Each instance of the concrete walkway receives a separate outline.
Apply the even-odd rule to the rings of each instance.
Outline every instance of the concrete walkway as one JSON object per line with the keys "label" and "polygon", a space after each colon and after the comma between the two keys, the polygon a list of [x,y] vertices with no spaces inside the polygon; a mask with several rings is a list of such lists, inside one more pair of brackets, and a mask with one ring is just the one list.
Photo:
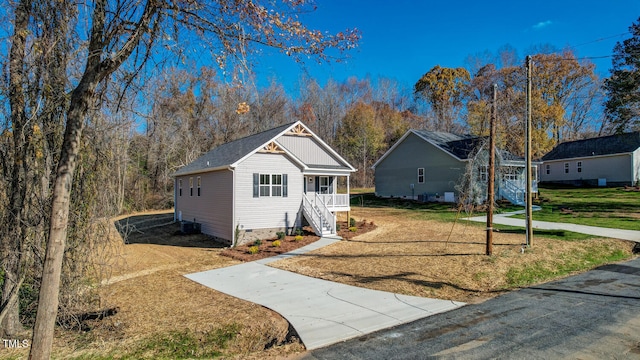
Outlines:
{"label": "concrete walkway", "polygon": [[203,285],[238,298],[256,303],[276,311],[286,318],[295,329],[307,349],[315,349],[376,331],[405,323],[460,307],[465,303],[403,295],[361,288],[309,277],[267,266],[268,263],[307,252],[332,243],[338,240],[324,238],[314,243],[286,254],[271,258],[203,272],[185,275],[188,278]]}
{"label": "concrete walkway", "polygon": [[[532,225],[535,234],[535,229],[556,230],[563,230],[609,238],[613,238],[632,241],[636,242],[640,242],[640,231],[606,228],[566,223],[558,223],[533,220]],[[518,227],[525,227],[525,220],[508,217],[525,211],[519,211],[517,212],[502,214],[495,214],[492,221],[496,224],[508,225]],[[465,219],[467,220],[486,223],[486,215]]]}

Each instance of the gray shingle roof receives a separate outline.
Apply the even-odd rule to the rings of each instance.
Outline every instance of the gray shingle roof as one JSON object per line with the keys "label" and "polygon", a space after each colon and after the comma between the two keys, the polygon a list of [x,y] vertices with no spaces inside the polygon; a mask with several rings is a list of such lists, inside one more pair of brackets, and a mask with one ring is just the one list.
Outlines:
{"label": "gray shingle roof", "polygon": [[543,161],[584,157],[608,155],[633,152],[640,147],[640,132],[633,132],[581,140],[565,142],[557,145],[554,149],[542,157]]}
{"label": "gray shingle roof", "polygon": [[207,169],[231,165],[250,153],[254,151],[294,124],[290,123],[259,133],[252,135],[227,143],[221,145],[204,154],[189,164],[181,168],[172,175],[177,176],[206,170]]}
{"label": "gray shingle roof", "polygon": [[[435,132],[420,130],[414,130],[414,133],[426,140],[435,144],[452,155],[462,160],[467,160],[488,137],[476,137],[469,135],[459,135],[443,132]],[[504,150],[498,150],[498,151],[503,160],[507,160],[518,161],[523,159]]]}

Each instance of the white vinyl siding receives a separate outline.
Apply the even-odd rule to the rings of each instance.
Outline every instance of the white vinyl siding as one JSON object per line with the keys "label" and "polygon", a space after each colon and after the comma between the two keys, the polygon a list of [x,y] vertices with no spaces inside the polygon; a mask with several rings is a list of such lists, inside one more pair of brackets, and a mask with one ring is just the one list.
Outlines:
{"label": "white vinyl siding", "polygon": [[277,142],[293,154],[299,159],[306,164],[313,165],[338,166],[342,164],[324,149],[314,138],[307,136],[298,136],[284,135],[277,139]]}
{"label": "white vinyl siding", "polygon": [[[278,228],[299,226],[298,214],[302,202],[303,184],[303,176],[300,168],[285,155],[281,154],[272,154],[256,153],[239,164],[236,169],[236,223],[244,230]],[[287,195],[284,194],[284,177],[281,178],[282,184],[280,188],[283,196],[264,196],[254,197],[252,191],[254,174],[261,174],[270,175],[269,181],[270,193],[277,184],[272,184],[275,169],[282,174],[287,174]]]}
{"label": "white vinyl siding", "polygon": [[[201,224],[201,229],[203,233],[231,241],[233,230],[233,220],[232,191],[233,173],[227,169],[218,171],[204,173],[197,177],[201,180],[195,184],[199,183],[202,189],[201,196],[185,196],[177,198],[175,206],[177,212],[181,212],[182,219],[185,221],[194,221]],[[178,177],[178,185],[183,179],[186,181],[188,177]]]}

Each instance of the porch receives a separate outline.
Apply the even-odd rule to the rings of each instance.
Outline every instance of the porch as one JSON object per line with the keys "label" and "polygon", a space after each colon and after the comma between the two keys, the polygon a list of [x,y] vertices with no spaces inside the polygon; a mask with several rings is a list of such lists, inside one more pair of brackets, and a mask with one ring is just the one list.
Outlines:
{"label": "porch", "polygon": [[330,212],[350,211],[349,176],[323,175],[304,175],[304,193],[310,202],[315,203],[319,200]]}
{"label": "porch", "polygon": [[302,207],[302,213],[317,234],[321,236],[330,236],[337,234],[336,219],[336,212],[350,212],[349,183],[349,176],[342,176],[343,180],[337,175],[322,175],[308,174],[303,177],[304,181],[304,189]]}

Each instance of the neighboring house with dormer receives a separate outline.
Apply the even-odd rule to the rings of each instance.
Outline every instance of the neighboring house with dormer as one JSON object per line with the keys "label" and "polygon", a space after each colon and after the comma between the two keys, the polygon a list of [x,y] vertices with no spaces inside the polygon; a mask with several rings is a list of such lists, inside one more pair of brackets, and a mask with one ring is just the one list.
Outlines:
{"label": "neighboring house with dormer", "polygon": [[[319,236],[336,235],[336,212],[350,211],[349,198],[349,175],[356,170],[344,159],[306,126],[299,121],[227,143],[213,149],[177,171],[174,175],[175,220],[199,223],[202,232],[233,244],[238,244],[273,236],[280,231],[287,232],[302,227],[305,220]],[[338,178],[343,178],[346,188],[338,191]]]}
{"label": "neighboring house with dormer", "polygon": [[[457,202],[459,195],[458,186],[467,172],[467,163],[475,160],[477,169],[473,169],[474,177],[482,188],[487,181],[487,172],[488,154],[482,154],[482,148],[486,138],[460,135],[443,132],[436,132],[412,129],[405,133],[373,166],[375,173],[375,192],[377,196],[406,198],[427,201]],[[496,172],[496,198],[508,200],[515,204],[524,205],[525,191],[525,161],[521,158],[499,149],[496,153],[498,168]],[[486,192],[473,201],[483,201],[482,196],[486,199]],[[537,181],[532,182],[534,192],[537,192]],[[537,164],[532,168],[535,180]]]}
{"label": "neighboring house with dormer", "polygon": [[539,171],[541,183],[567,184],[579,186],[585,185],[590,186],[615,186],[632,185],[640,182],[640,132],[629,133],[606,136],[560,143],[552,150],[542,157],[542,164]]}

